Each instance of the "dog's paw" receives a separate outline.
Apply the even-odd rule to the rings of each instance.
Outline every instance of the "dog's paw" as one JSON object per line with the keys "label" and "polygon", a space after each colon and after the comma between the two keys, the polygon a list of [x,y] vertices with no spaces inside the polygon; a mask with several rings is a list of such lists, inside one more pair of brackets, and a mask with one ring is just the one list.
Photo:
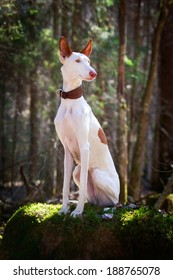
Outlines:
{"label": "dog's paw", "polygon": [[76,217],[82,215],[83,211],[83,209],[78,209],[76,208],[71,214],[71,216]]}
{"label": "dog's paw", "polygon": [[58,213],[59,215],[63,214],[67,214],[69,211],[69,206],[64,207],[63,205],[62,207]]}

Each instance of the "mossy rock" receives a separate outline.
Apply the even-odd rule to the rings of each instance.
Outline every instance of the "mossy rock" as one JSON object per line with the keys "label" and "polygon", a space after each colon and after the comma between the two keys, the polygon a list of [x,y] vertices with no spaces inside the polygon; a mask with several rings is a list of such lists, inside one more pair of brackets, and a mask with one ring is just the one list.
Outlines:
{"label": "mossy rock", "polygon": [[113,211],[113,218],[108,220],[103,219],[104,209],[86,204],[84,214],[80,217],[75,218],[68,215],[57,215],[61,205],[50,205],[38,203],[24,206],[17,210],[6,225],[0,251],[0,258],[3,259],[93,259],[173,259],[173,216],[161,213],[155,209],[144,207],[136,210],[126,206]]}

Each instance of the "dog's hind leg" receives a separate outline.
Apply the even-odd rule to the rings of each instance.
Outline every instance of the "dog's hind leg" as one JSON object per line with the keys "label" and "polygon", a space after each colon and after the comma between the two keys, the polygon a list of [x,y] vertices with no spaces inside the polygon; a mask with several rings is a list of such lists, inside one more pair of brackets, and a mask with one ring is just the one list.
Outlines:
{"label": "dog's hind leg", "polygon": [[[119,183],[118,174],[116,178],[116,176],[111,176],[111,174],[106,171],[103,171],[96,168],[97,169],[91,170],[90,169],[88,173],[87,190],[87,197],[88,201],[92,204],[98,205],[106,207],[107,206],[111,206],[115,205],[118,201],[119,193]],[[74,169],[73,174],[73,179],[76,185],[80,188],[80,174],[81,168],[78,164]]]}
{"label": "dog's hind leg", "polygon": [[81,167],[78,165],[77,165],[74,170],[73,173],[73,179],[75,183],[78,187],[79,189],[80,185],[80,175]]}
{"label": "dog's hind leg", "polygon": [[118,202],[119,196],[119,182],[118,175],[114,174],[110,172],[101,170],[97,168],[89,172],[89,176],[90,184],[88,184],[88,190],[87,188],[88,194],[88,200],[92,203],[97,204],[104,207],[109,206],[113,206]]}
{"label": "dog's hind leg", "polygon": [[[92,179],[90,175],[90,171],[88,174],[87,189],[87,198],[90,203],[94,204],[98,204],[97,199],[97,198],[94,193],[94,187],[92,181]],[[78,165],[77,165],[74,170],[73,173],[73,179],[75,183],[78,187],[79,189],[80,187],[80,175],[81,167]]]}

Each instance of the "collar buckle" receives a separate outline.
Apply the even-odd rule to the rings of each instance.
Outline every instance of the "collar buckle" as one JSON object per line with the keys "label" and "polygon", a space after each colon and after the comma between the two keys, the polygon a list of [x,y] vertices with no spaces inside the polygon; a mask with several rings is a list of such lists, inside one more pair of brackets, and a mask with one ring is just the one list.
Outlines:
{"label": "collar buckle", "polygon": [[65,93],[62,89],[58,89],[56,92],[56,94],[60,96],[62,98],[66,99],[67,97],[66,91]]}

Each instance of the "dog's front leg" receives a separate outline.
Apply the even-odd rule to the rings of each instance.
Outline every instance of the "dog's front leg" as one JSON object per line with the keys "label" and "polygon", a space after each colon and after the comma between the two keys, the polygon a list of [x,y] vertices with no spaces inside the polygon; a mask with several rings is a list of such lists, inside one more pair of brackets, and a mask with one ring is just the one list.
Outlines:
{"label": "dog's front leg", "polygon": [[84,208],[84,204],[87,198],[87,186],[88,174],[89,162],[89,158],[90,146],[88,140],[88,136],[89,126],[88,119],[84,120],[86,121],[82,120],[82,126],[80,122],[78,128],[80,127],[80,133],[77,134],[78,144],[79,142],[80,154],[81,163],[80,178],[80,182],[79,195],[78,204],[76,208],[71,214],[72,216],[76,216],[82,214]]}
{"label": "dog's front leg", "polygon": [[65,145],[64,150],[65,153],[64,158],[64,173],[63,190],[63,201],[61,211],[60,209],[59,214],[63,213],[66,214],[68,212],[69,208],[69,193],[71,177],[73,164],[73,158],[68,148]]}
{"label": "dog's front leg", "polygon": [[82,214],[84,208],[84,204],[86,200],[87,196],[87,185],[88,175],[89,157],[89,144],[86,143],[84,146],[83,144],[80,150],[81,156],[81,164],[80,181],[79,196],[78,203],[76,208],[71,214],[72,216],[76,216]]}

